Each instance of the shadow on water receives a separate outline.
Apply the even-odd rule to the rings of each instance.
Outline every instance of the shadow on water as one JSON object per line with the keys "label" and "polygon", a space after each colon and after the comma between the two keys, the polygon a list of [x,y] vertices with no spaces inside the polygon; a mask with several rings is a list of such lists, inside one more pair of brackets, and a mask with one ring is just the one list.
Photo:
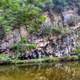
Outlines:
{"label": "shadow on water", "polygon": [[67,63],[60,63],[53,65],[55,64],[49,63],[40,64],[32,65],[15,65],[7,66],[9,65],[5,66],[0,66],[0,80],[80,80],[80,63],[78,62],[71,62]]}

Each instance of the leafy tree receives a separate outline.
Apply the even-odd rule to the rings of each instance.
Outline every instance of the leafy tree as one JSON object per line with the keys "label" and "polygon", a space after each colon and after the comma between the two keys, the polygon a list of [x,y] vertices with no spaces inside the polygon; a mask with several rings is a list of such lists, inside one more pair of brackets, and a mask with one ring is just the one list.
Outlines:
{"label": "leafy tree", "polygon": [[13,29],[17,27],[15,26],[26,25],[28,29],[30,32],[34,32],[38,31],[40,23],[41,24],[45,18],[46,17],[42,16],[42,10],[41,6],[42,6],[49,0],[1,0],[0,3],[0,23],[4,28],[5,32],[9,32]]}

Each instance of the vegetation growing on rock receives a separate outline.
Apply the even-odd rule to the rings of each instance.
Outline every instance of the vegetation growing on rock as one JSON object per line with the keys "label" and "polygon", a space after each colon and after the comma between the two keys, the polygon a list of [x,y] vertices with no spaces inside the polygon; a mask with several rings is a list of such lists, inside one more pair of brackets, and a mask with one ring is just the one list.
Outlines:
{"label": "vegetation growing on rock", "polygon": [[75,55],[75,53],[80,53],[79,49],[78,49],[76,50],[77,47],[79,48],[79,45],[76,44],[79,43],[78,37],[79,39],[79,30],[76,29],[80,27],[79,23],[80,19],[79,8],[80,10],[80,4],[79,0],[58,0],[13,0],[1,0],[0,3],[0,53],[3,53],[0,55],[4,57],[5,54],[8,54],[8,56],[11,60],[12,58],[21,59],[32,59],[50,57],[68,57],[72,55]]}

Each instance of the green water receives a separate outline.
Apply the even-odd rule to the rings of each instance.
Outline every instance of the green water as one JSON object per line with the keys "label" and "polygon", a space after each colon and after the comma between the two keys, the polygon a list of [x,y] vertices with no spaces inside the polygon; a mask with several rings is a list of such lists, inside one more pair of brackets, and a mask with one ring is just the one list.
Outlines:
{"label": "green water", "polygon": [[60,64],[62,63],[55,64],[55,65],[51,63],[49,64],[45,64],[31,65],[30,66],[24,65],[17,65],[13,66],[15,65],[9,66],[0,66],[0,80],[80,80],[80,63],[78,62],[74,62],[72,63],[66,63]]}

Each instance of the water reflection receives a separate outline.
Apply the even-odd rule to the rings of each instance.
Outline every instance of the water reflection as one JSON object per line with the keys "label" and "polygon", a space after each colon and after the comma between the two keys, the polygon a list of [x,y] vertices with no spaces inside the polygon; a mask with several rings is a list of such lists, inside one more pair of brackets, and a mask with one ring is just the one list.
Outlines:
{"label": "water reflection", "polygon": [[22,65],[17,65],[13,66],[15,65],[11,66],[0,66],[0,80],[80,80],[80,66],[79,62],[75,62],[77,63],[61,63],[63,64],[59,63],[55,65],[51,63],[49,64],[41,64],[40,66],[40,64],[33,66],[35,65],[28,65],[30,66],[24,65],[26,66]]}

